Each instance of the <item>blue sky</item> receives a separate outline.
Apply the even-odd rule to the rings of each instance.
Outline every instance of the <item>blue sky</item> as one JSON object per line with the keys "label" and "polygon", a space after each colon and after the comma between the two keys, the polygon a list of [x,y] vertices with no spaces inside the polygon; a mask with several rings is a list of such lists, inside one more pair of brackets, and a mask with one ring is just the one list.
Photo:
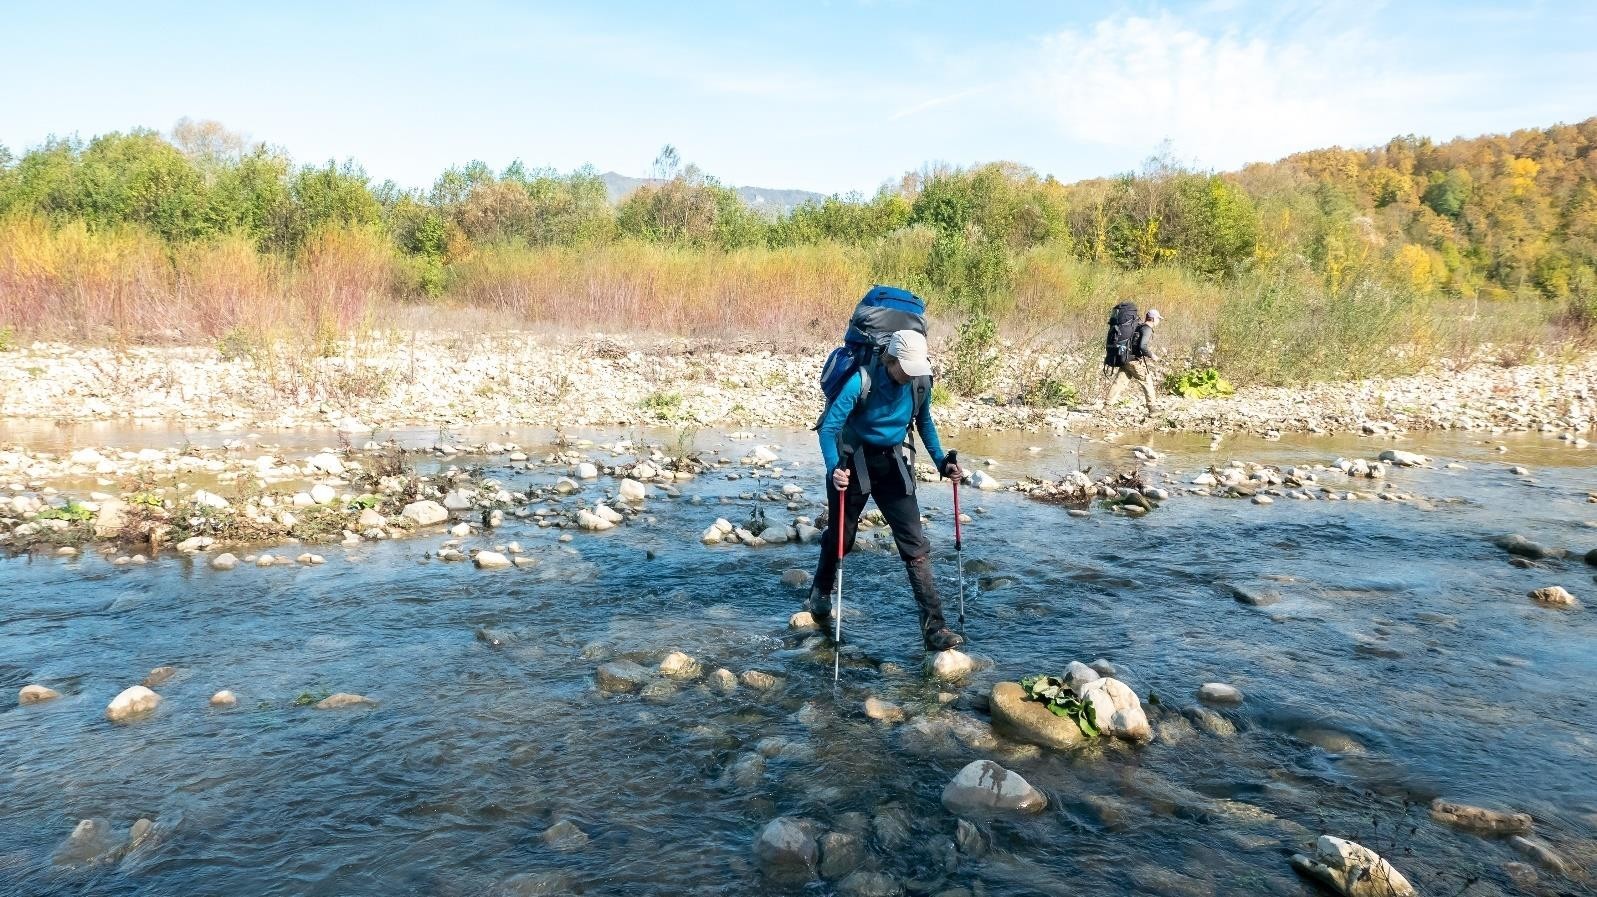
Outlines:
{"label": "blue sky", "polygon": [[215,120],[308,162],[353,156],[376,178],[423,186],[445,167],[479,158],[497,169],[513,160],[565,170],[584,164],[641,176],[664,143],[729,184],[865,192],[929,162],[1017,161],[1070,181],[1131,170],[1164,145],[1180,161],[1223,170],[1317,146],[1371,146],[1403,132],[1444,139],[1597,116],[1597,3],[1267,2],[1223,0],[1189,3],[868,2],[782,3],[177,3],[141,3],[33,3],[4,10],[6,58],[0,84],[0,142],[17,151],[55,134],[89,135],[140,126],[166,130],[181,116]]}

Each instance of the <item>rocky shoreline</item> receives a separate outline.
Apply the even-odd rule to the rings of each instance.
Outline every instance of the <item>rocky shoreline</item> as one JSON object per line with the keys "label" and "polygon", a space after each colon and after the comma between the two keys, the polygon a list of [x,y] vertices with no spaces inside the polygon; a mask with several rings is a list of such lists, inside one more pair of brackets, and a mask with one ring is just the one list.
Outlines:
{"label": "rocky shoreline", "polygon": [[[563,427],[622,425],[799,427],[811,425],[820,406],[816,378],[828,346],[801,354],[758,346],[676,340],[561,339],[514,333],[375,337],[326,357],[263,353],[226,358],[214,347],[89,348],[44,342],[0,354],[0,419],[182,421],[185,425],[217,428],[334,426],[354,432],[410,425],[451,427],[490,424]],[[1590,434],[1597,423],[1597,358],[1505,368],[1484,363],[1391,379],[1282,388],[1246,387],[1233,396],[1209,399],[1164,398],[1158,416],[1145,422],[1142,407],[1129,402],[1107,412],[1093,407],[1092,395],[1069,407],[1035,408],[1014,400],[1052,364],[1068,361],[1029,354],[1000,361],[992,389],[979,397],[949,398],[938,411],[945,429],[992,428],[1091,433],[1141,428],[1191,432],[1318,433],[1355,432],[1373,422],[1400,430],[1549,431]]]}

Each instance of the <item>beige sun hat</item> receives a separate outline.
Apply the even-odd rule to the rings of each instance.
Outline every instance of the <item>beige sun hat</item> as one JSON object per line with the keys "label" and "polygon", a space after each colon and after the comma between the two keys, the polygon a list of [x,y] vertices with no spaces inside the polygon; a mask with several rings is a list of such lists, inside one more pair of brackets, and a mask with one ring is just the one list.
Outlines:
{"label": "beige sun hat", "polygon": [[886,353],[897,360],[905,373],[912,377],[928,376],[932,374],[927,342],[925,336],[913,330],[901,330],[894,333],[887,344]]}

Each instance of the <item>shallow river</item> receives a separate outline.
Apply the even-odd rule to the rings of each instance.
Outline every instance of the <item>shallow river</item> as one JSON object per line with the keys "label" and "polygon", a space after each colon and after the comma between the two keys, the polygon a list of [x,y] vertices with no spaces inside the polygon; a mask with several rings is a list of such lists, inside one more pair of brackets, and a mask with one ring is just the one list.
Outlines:
{"label": "shallow river", "polygon": [[[146,568],[116,568],[90,552],[80,560],[0,555],[0,687],[45,681],[66,695],[45,705],[0,708],[0,893],[118,895],[477,895],[522,872],[522,892],[612,895],[779,893],[754,864],[752,839],[772,816],[795,815],[866,833],[867,863],[918,894],[963,887],[976,894],[1316,894],[1287,863],[1322,832],[1352,838],[1382,852],[1426,894],[1472,893],[1586,893],[1578,868],[1597,861],[1597,572],[1579,558],[1597,543],[1594,456],[1543,437],[1510,438],[1504,455],[1472,438],[1440,437],[1402,443],[1470,469],[1394,470],[1393,480],[1432,503],[1279,501],[1272,505],[1178,495],[1145,519],[1079,518],[1011,494],[967,492],[967,627],[972,652],[987,665],[949,706],[920,674],[912,603],[896,556],[861,551],[846,564],[847,631],[867,656],[846,661],[835,693],[830,654],[801,650],[784,625],[802,595],[779,581],[783,569],[813,566],[813,546],[700,546],[696,535],[717,517],[746,518],[750,481],[708,475],[686,485],[682,499],[650,501],[651,520],[558,544],[556,534],[513,520],[477,545],[518,539],[540,565],[492,572],[423,559],[445,536],[328,549],[325,567],[219,570],[169,555]],[[875,694],[926,718],[975,714],[991,681],[1108,658],[1140,695],[1158,694],[1155,742],[1033,757],[1004,745],[987,754],[925,720],[894,727],[863,718],[861,700]],[[732,671],[763,669],[784,680],[775,693],[717,696],[694,685],[659,703],[600,694],[593,677],[599,661],[628,656],[653,666],[672,647]],[[1521,890],[1502,867],[1523,858],[1508,846],[1432,824],[1425,808],[1434,796],[1531,813],[1538,832],[1578,869]],[[953,845],[957,819],[939,804],[940,790],[967,761],[993,755],[1049,795],[1044,814],[981,822],[979,844]],[[1165,469],[1190,474],[1217,459],[1296,463],[1373,456],[1388,444],[1368,440],[1228,441],[1212,454],[1205,437],[1155,437]],[[1073,468],[1078,445],[1023,433],[948,440],[1004,478]],[[154,834],[118,862],[84,866],[51,862],[78,819],[103,816],[122,832],[140,816],[155,821]],[[166,663],[181,668],[154,717],[112,726],[102,715],[111,696]],[[176,434],[10,428],[0,438],[36,446],[174,444]],[[1239,686],[1246,702],[1221,712],[1236,733],[1214,735],[1184,721],[1199,684],[1213,680]],[[947,485],[921,487],[951,615],[956,595]],[[1487,538],[1510,531],[1579,553],[1519,570]],[[807,434],[758,434],[785,445],[786,468],[815,497],[818,459]],[[342,691],[372,695],[376,708],[326,712],[293,705],[297,694]],[[1525,593],[1560,583],[1586,602],[1578,612],[1538,607]],[[539,836],[562,818],[588,834],[585,846],[557,851]],[[1126,448],[1096,442],[1080,447],[1082,464],[1130,463]],[[1265,608],[1237,603],[1230,584],[1278,590],[1283,600]],[[225,687],[241,696],[236,709],[211,710],[206,698]],[[750,445],[699,433],[697,443],[741,455]],[[549,434],[456,434],[534,445]],[[503,471],[512,489],[556,474]],[[500,648],[474,637],[480,626],[512,635]],[[325,435],[272,441],[313,449]],[[1504,460],[1532,467],[1530,478],[1509,475]]]}

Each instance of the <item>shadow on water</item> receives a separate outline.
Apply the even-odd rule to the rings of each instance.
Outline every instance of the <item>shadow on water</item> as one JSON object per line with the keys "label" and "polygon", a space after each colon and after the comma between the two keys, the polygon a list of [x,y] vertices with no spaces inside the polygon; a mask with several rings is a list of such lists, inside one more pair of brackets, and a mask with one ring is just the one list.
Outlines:
{"label": "shadow on water", "polygon": [[[1535,607],[1525,592],[1556,580],[1590,595],[1591,572],[1574,559],[1518,570],[1486,538],[1512,529],[1549,544],[1591,547],[1590,467],[1545,465],[1531,491],[1483,447],[1459,439],[1420,449],[1467,460],[1472,471],[1395,471],[1404,488],[1441,500],[1432,511],[1400,503],[1279,502],[1271,507],[1181,495],[1140,521],[1097,513],[1083,520],[1009,494],[971,494],[966,608],[973,651],[992,663],[951,694],[920,676],[911,602],[896,555],[862,550],[848,559],[848,635],[870,659],[851,659],[834,697],[830,653],[801,650],[784,625],[802,595],[779,581],[784,568],[812,566],[814,547],[702,547],[695,536],[718,515],[738,521],[752,509],[749,481],[701,477],[680,500],[651,500],[648,520],[562,545],[552,532],[512,521],[492,541],[520,540],[538,565],[490,573],[425,559],[442,536],[330,552],[326,567],[216,570],[172,556],[141,570],[41,557],[0,558],[0,686],[52,683],[61,700],[0,711],[6,790],[0,802],[0,878],[6,894],[484,894],[515,874],[525,893],[734,894],[780,892],[753,864],[752,839],[773,815],[798,815],[865,839],[864,866],[891,874],[913,894],[964,886],[988,894],[1309,894],[1285,859],[1327,831],[1385,851],[1426,893],[1514,891],[1502,864],[1522,858],[1507,846],[1430,824],[1422,808],[1436,795],[1531,813],[1540,834],[1570,858],[1597,858],[1596,615]],[[1041,753],[993,736],[983,712],[990,683],[1102,657],[1142,695],[1157,695],[1152,745],[1097,744],[1070,754]],[[938,801],[943,785],[970,759],[997,758],[1048,793],[1050,809],[1034,818],[980,820],[973,838]],[[597,664],[623,658],[653,666],[672,648],[733,672],[768,671],[779,684],[722,695],[701,679],[637,696],[605,696],[593,684]],[[101,816],[123,831],[139,816],[155,820],[155,833],[115,863],[54,866],[50,856],[80,818]],[[1026,452],[1040,436],[971,439],[1005,478],[1074,466],[1074,443]],[[112,695],[162,663],[178,666],[157,714],[132,726],[111,726],[101,715]],[[940,581],[951,606],[956,587],[946,486],[923,486]],[[1257,458],[1293,463],[1375,453],[1379,445],[1259,442]],[[804,434],[776,434],[799,462],[784,465],[813,496],[817,462]],[[376,708],[316,712],[294,698],[344,690],[376,697]],[[1232,682],[1248,696],[1239,708],[1200,708],[1194,691],[1207,681]],[[1205,441],[1174,445],[1163,467],[1191,473],[1215,459]],[[912,718],[894,727],[864,718],[859,706],[870,694],[902,704]],[[546,842],[543,833],[565,819],[585,833],[586,843]],[[206,698],[223,687],[239,693],[236,709],[212,710]],[[1124,449],[1093,444],[1090,463],[1125,462]],[[1268,597],[1256,606],[1238,601],[1236,586]]]}

